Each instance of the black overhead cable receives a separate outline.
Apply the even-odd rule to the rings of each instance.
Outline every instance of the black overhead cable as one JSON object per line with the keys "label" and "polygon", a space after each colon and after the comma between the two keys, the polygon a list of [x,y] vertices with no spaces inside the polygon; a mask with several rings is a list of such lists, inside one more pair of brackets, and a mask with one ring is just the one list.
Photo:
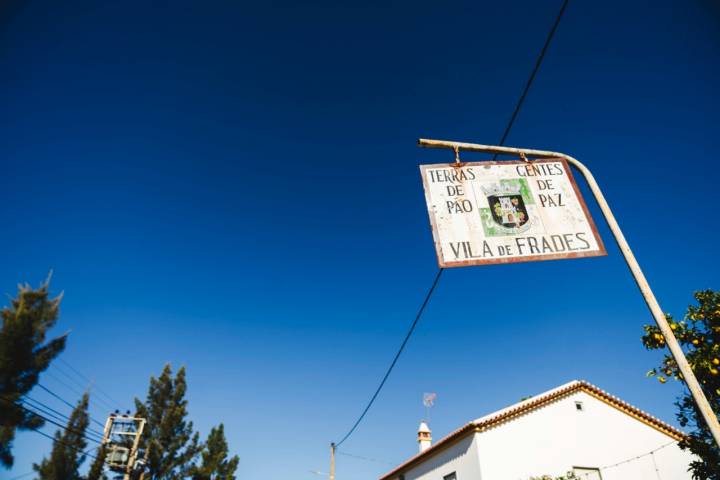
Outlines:
{"label": "black overhead cable", "polygon": [[[63,398],[59,395],[40,383],[36,385],[41,388],[62,402],[66,405],[71,408],[75,408],[75,405],[74,405]],[[93,422],[104,429],[106,425],[94,419],[90,414],[90,407],[97,408],[97,404],[93,404],[93,399],[92,395],[89,395],[88,404],[88,414]],[[85,393],[81,394],[81,398]],[[78,392],[72,392],[76,394]]]}
{"label": "black overhead cable", "polygon": [[[33,428],[29,429],[53,441],[53,443],[59,443],[63,445],[69,446],[75,450],[77,450],[77,448],[67,444],[37,429]],[[38,473],[33,471],[12,477],[8,480],[19,480],[29,476]],[[81,452],[81,455],[90,457],[96,459],[97,457],[89,452],[95,449],[94,448]]]}
{"label": "black overhead cable", "polygon": [[444,269],[440,268],[437,273],[431,286],[427,293],[421,306],[417,313],[413,322],[394,358],[372,397],[360,416],[350,430],[334,447],[338,447],[352,434],[364,417],[374,402],[384,385],[404,349],[412,334],[418,322],[436,287]]}
{"label": "black overhead cable", "polygon": [[[37,410],[44,415],[48,415],[50,416],[59,422],[68,422],[71,418],[62,413],[39,402],[35,403],[31,402],[30,403],[28,398],[23,398],[18,405],[24,405],[35,410]],[[88,427],[88,431],[95,435],[99,435],[102,439],[102,434],[97,431],[92,429]]]}
{"label": "black overhead cable", "polygon": [[[65,378],[69,379],[72,383],[85,391],[90,391],[92,382],[88,381],[88,384],[85,384],[69,374],[69,373],[62,368],[57,363],[53,365],[55,371],[62,374]],[[111,411],[116,408],[101,397],[96,395],[91,398],[91,400],[97,407],[99,402],[103,403],[104,407],[110,409]],[[56,380],[60,381],[59,378],[53,375]],[[71,387],[64,383],[62,384],[69,388]]]}
{"label": "black overhead cable", "polygon": [[[508,123],[499,143],[500,146],[504,145],[506,140],[518,114],[523,104],[531,86],[541,65],[550,44],[558,27],[568,3],[570,0],[564,0],[550,31],[547,37],[530,75]],[[498,154],[497,153],[493,156],[493,160],[497,159]]]}
{"label": "black overhead cable", "polygon": [[86,440],[99,444],[101,444],[101,438],[100,440],[86,436],[84,433],[78,430],[68,427],[49,418],[48,418],[34,410],[28,408],[22,404],[15,403],[5,399],[2,399],[5,403],[10,404],[17,406],[26,411],[41,418],[49,423],[58,427],[68,432],[71,432],[79,435]]}
{"label": "black overhead cable", "polygon": [[342,455],[353,458],[361,460],[389,465],[393,466],[396,465],[392,463],[387,461],[353,454],[342,451],[336,451],[337,455]]}
{"label": "black overhead cable", "polygon": [[38,473],[34,471],[30,471],[32,472],[27,472],[27,473],[12,477],[8,480],[19,480],[23,478],[27,477],[36,473]]}
{"label": "black overhead cable", "polygon": [[[38,429],[32,428],[30,429],[37,433],[53,441],[53,443],[58,443],[72,448],[76,450],[80,450],[74,446],[55,438],[52,436],[45,433]],[[98,458],[90,453],[94,448],[88,450],[81,452],[82,455],[86,455],[94,459]]]}
{"label": "black overhead cable", "polygon": [[[23,403],[24,403],[32,408],[38,409],[49,415],[53,416],[61,421],[68,421],[70,417],[37,400],[32,398],[25,394],[22,398]],[[96,430],[92,429],[88,426],[87,430],[101,437],[102,438],[104,434]],[[99,423],[93,419],[88,415],[89,420]],[[101,423],[100,426],[105,427]],[[28,404],[28,401],[33,402]]]}
{"label": "black overhead cable", "polygon": [[[439,268],[418,312],[390,365],[367,405],[346,435],[338,442],[333,444],[334,448],[338,447],[348,439],[358,426],[365,416],[373,404],[382,389],[414,331],[436,287],[444,269]],[[555,20],[538,57],[531,73],[501,138],[499,145],[503,145],[525,100],[528,92],[538,72],[550,44],[561,20],[569,0],[564,0]],[[497,158],[497,153],[493,158]]]}
{"label": "black overhead cable", "polygon": [[[84,391],[80,391],[75,387],[69,384],[51,372],[47,371],[43,374],[53,379],[58,383],[64,387],[75,395],[81,396],[88,392],[90,390],[83,388]],[[116,410],[114,407],[105,401],[96,397],[92,397],[90,403],[89,408],[98,409],[106,409],[110,411]],[[99,400],[103,402],[104,406],[100,406],[96,400]]]}
{"label": "black overhead cable", "polygon": [[94,442],[99,444],[102,443],[102,437],[97,438],[88,436],[86,434],[79,430],[69,427],[50,418],[49,418],[37,411],[29,408],[22,404],[15,404],[24,410],[37,416],[41,418],[49,423],[58,427],[66,431],[79,435],[85,439],[89,441]]}
{"label": "black overhead cable", "polygon": [[55,393],[43,385],[37,382],[37,386],[65,404],[71,408],[75,409],[75,405],[72,404]]}
{"label": "black overhead cable", "polygon": [[[35,384],[40,388],[59,400],[72,409],[74,409],[76,406],[66,400],[43,385],[39,383]],[[90,420],[96,424],[104,429],[105,425],[102,423],[96,420],[89,415]]]}
{"label": "black overhead cable", "polygon": [[92,390],[96,391],[103,396],[109,401],[113,404],[120,405],[120,402],[119,402],[102,389],[95,382],[79,371],[74,367],[62,358],[58,358],[58,361],[66,366],[78,376],[91,384]]}

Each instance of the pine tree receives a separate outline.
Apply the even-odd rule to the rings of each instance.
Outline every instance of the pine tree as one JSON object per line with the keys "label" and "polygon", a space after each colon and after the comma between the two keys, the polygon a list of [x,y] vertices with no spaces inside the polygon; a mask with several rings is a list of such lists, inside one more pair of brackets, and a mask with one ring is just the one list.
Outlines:
{"label": "pine tree", "polygon": [[98,449],[94,461],[91,465],[85,480],[106,480],[107,477],[104,474],[104,470],[105,460],[107,453],[105,446],[101,445]]}
{"label": "pine tree", "polygon": [[89,423],[88,407],[89,396],[86,392],[72,412],[64,429],[59,430],[55,433],[53,447],[49,458],[45,459],[39,464],[34,464],[33,468],[38,474],[38,480],[82,480],[78,470],[86,457],[84,451],[87,447],[87,442],[85,438],[85,433]]}
{"label": "pine tree", "polygon": [[10,306],[1,309],[2,325],[0,329],[0,464],[8,468],[13,465],[12,445],[17,430],[37,429],[45,423],[41,418],[21,408],[19,399],[36,385],[40,373],[47,369],[50,363],[65,348],[66,336],[61,336],[45,343],[47,331],[55,324],[58,317],[61,297],[49,298],[49,278],[36,290],[27,285],[19,285],[17,298],[11,300]]}
{"label": "pine tree", "polygon": [[218,427],[212,429],[201,454],[202,463],[198,466],[194,466],[191,470],[191,476],[192,480],[236,480],[234,475],[239,462],[239,456],[234,456],[228,460],[228,445],[224,433],[224,427],[221,423]]}
{"label": "pine tree", "polygon": [[201,448],[198,434],[193,432],[193,423],[186,421],[187,409],[185,371],[184,367],[179,369],[173,380],[171,365],[166,365],[159,378],[151,377],[146,402],[135,399],[137,417],[145,418],[147,422],[141,442],[141,448],[148,449],[145,480],[177,480],[187,477],[190,469]]}

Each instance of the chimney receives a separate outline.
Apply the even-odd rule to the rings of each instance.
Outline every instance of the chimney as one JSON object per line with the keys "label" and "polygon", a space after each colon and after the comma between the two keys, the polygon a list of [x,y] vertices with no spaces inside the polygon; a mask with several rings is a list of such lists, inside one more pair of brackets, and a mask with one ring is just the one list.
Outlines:
{"label": "chimney", "polygon": [[431,431],[425,421],[422,421],[419,426],[418,430],[418,434],[419,452],[421,453],[428,449],[432,445]]}

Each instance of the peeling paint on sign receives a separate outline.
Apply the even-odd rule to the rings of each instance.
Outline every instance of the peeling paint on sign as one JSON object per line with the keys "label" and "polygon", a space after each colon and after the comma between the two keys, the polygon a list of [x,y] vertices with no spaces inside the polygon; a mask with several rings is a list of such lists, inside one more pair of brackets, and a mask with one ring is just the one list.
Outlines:
{"label": "peeling paint on sign", "polygon": [[421,165],[420,167],[439,265],[444,268],[461,266],[597,256],[606,255],[604,246],[575,182],[568,165],[563,159],[545,159],[530,162],[514,161]]}

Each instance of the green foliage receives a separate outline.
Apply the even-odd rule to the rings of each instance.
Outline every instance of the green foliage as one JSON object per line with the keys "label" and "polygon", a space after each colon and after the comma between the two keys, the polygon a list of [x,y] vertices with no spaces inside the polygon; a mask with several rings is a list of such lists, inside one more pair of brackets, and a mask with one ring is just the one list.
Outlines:
{"label": "green foliage", "polygon": [[159,378],[151,377],[148,393],[145,402],[135,399],[136,409],[136,416],[144,418],[148,421],[141,441],[141,448],[148,449],[148,456],[145,480],[178,480],[187,477],[195,459],[201,450],[198,433],[193,433],[193,423],[186,421],[187,411],[185,368],[180,368],[173,379],[171,366],[166,364]]}
{"label": "green foliage", "polygon": [[87,456],[82,452],[88,447],[84,435],[89,423],[88,408],[89,396],[86,392],[70,415],[66,428],[58,431],[54,434],[55,441],[49,458],[45,459],[39,464],[34,464],[33,468],[38,474],[38,480],[82,480],[78,470]]}
{"label": "green foliage", "polygon": [[222,423],[217,427],[212,429],[201,453],[202,463],[198,466],[194,466],[190,472],[192,480],[236,480],[234,474],[237,468],[239,460],[238,456],[234,456],[228,460],[228,445],[224,433],[224,427]]}
{"label": "green foliage", "polygon": [[37,384],[40,373],[47,369],[50,363],[65,347],[66,337],[62,336],[45,342],[48,330],[55,324],[58,317],[61,297],[51,298],[48,291],[49,279],[36,290],[27,285],[19,285],[17,298],[11,300],[10,306],[1,309],[2,325],[0,329],[0,463],[8,469],[13,463],[12,446],[17,430],[37,429],[45,423],[41,418],[21,408],[20,403],[21,396],[27,393]]}
{"label": "green foliage", "polygon": [[[665,315],[678,341],[686,352],[686,356],[714,412],[720,412],[720,292],[706,290],[694,293],[697,304],[689,306],[683,320],[678,322],[670,315]],[[676,403],[678,408],[677,419],[683,427],[690,426],[692,430],[688,439],[680,442],[680,446],[697,455],[700,459],[691,463],[693,478],[697,480],[720,480],[720,449],[716,444],[700,412],[695,405],[690,393],[686,390]],[[671,355],[666,353],[660,365],[646,373],[650,377],[656,377],[662,384],[671,379],[682,381],[683,377]],[[648,350],[664,349],[666,341],[655,325],[645,325],[642,340]]]}
{"label": "green foliage", "polygon": [[95,458],[90,467],[87,475],[85,480],[106,480],[107,478],[104,474],[104,464],[107,453],[104,444],[98,448]]}

